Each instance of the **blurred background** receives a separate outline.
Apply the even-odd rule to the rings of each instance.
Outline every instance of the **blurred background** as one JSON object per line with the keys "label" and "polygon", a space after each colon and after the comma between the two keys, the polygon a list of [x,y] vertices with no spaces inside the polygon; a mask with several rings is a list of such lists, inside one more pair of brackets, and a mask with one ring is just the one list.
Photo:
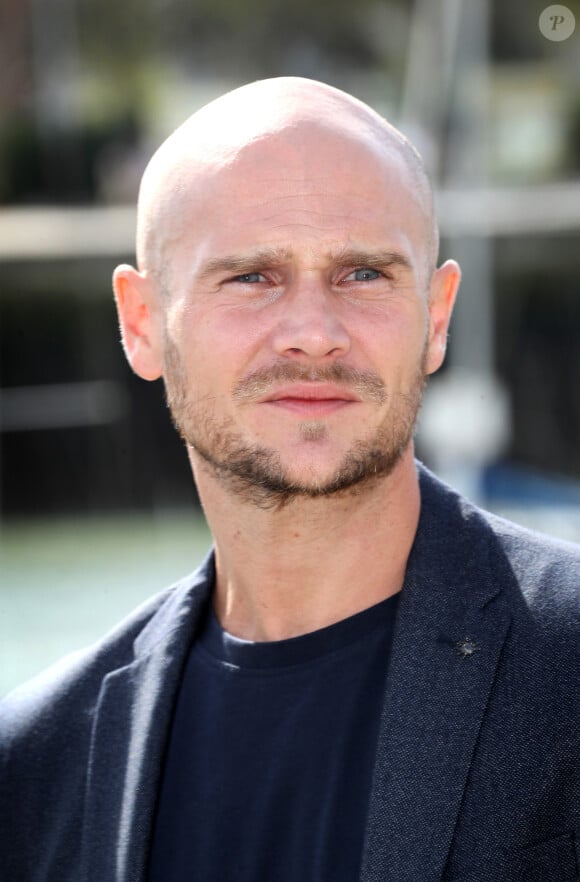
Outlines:
{"label": "blurred background", "polygon": [[550,8],[533,0],[348,0],[115,0],[0,0],[0,693],[24,680],[66,652],[92,641],[144,598],[195,567],[210,543],[182,447],[170,424],[160,383],[147,384],[132,376],[122,354],[111,295],[110,275],[117,262],[134,261],[134,209],[139,179],[149,155],[176,125],[208,100],[244,82],[268,76],[299,75],[325,80],[368,102],[411,136],[424,156],[436,188],[443,258],[458,258],[465,272],[446,366],[431,384],[421,419],[417,449],[422,459],[484,506],[561,537],[580,541],[580,2]]}

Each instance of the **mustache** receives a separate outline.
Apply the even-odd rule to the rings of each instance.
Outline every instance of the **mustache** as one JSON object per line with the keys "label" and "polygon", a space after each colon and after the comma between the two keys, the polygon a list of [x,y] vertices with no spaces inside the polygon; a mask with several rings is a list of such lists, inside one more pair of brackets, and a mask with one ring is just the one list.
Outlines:
{"label": "mustache", "polygon": [[278,384],[301,383],[308,382],[329,383],[343,387],[354,393],[362,399],[379,404],[384,403],[387,397],[386,387],[380,377],[371,371],[361,371],[337,362],[323,367],[311,367],[290,363],[281,363],[256,370],[238,382],[234,388],[233,397],[238,402],[247,403],[257,399],[268,393]]}

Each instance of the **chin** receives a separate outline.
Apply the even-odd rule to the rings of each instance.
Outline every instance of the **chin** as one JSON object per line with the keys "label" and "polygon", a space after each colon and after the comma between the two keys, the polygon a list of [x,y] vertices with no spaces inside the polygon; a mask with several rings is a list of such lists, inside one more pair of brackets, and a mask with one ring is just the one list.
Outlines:
{"label": "chin", "polygon": [[282,472],[288,481],[299,485],[310,486],[316,486],[330,482],[342,471],[346,457],[346,451],[342,449],[337,449],[336,445],[327,445],[316,443],[295,445],[289,450],[279,451],[278,458]]}

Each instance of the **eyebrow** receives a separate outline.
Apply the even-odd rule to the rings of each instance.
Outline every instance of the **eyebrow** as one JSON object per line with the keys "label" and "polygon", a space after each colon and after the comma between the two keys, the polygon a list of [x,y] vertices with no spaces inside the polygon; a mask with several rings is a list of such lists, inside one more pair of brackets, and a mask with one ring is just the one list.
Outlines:
{"label": "eyebrow", "polygon": [[[260,268],[273,268],[283,265],[292,259],[292,252],[284,248],[262,248],[246,254],[228,255],[207,260],[203,265],[198,275],[199,280],[225,272],[235,275],[242,275],[256,270]],[[352,266],[376,269],[397,266],[406,270],[412,270],[411,260],[403,252],[391,250],[371,250],[346,248],[335,254],[331,253],[327,255],[329,262],[342,267]]]}
{"label": "eyebrow", "polygon": [[389,250],[367,251],[369,250],[353,249],[345,249],[335,256],[334,261],[338,266],[349,266],[366,267],[376,269],[385,268],[391,266],[397,266],[406,270],[412,270],[412,264],[410,259],[407,255],[399,251]]}
{"label": "eyebrow", "polygon": [[271,248],[262,248],[246,254],[224,256],[207,260],[203,265],[199,274],[200,280],[224,272],[240,275],[254,271],[259,267],[268,267],[272,268],[286,263],[293,256],[287,249]]}

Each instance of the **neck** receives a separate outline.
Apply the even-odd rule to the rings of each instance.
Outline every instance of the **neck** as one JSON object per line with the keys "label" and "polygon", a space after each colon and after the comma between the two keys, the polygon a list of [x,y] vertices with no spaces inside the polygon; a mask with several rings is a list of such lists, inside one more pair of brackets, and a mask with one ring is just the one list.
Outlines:
{"label": "neck", "polygon": [[198,461],[192,450],[191,459],[199,492],[216,547],[216,580],[214,607],[222,627],[240,638],[261,641],[286,639],[325,627],[363,610],[396,593],[402,586],[407,561],[417,528],[420,506],[419,486],[411,447],[390,476],[379,479],[363,492],[312,499],[297,498],[280,511],[265,510],[240,500],[223,487],[210,469]]}

